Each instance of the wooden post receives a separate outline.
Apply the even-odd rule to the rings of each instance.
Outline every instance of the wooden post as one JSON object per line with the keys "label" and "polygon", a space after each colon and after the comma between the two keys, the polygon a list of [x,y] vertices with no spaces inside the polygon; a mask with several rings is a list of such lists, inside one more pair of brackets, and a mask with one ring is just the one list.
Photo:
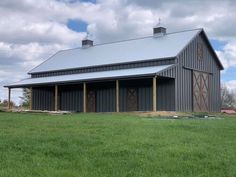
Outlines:
{"label": "wooden post", "polygon": [[55,111],[58,111],[58,85],[55,85]]}
{"label": "wooden post", "polygon": [[30,88],[30,96],[29,105],[29,109],[32,110],[32,100],[33,90],[31,86]]}
{"label": "wooden post", "polygon": [[116,112],[119,112],[119,80],[116,80]]}
{"label": "wooden post", "polygon": [[86,103],[87,105],[86,100],[86,84],[84,81],[83,86],[83,112],[86,113]]}
{"label": "wooden post", "polygon": [[8,108],[10,111],[11,107],[11,88],[8,88]]}
{"label": "wooden post", "polygon": [[153,77],[153,111],[156,112],[156,108],[157,104],[155,103],[157,103],[156,94],[156,90],[157,92],[156,87],[156,77],[157,76]]}

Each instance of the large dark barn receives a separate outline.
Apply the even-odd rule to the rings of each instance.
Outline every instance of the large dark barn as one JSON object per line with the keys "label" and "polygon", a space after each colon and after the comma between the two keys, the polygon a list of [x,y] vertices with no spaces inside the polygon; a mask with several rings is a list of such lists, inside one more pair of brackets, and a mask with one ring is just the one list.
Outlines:
{"label": "large dark barn", "polygon": [[5,86],[9,88],[9,100],[10,100],[12,88],[30,88],[31,92],[31,100],[30,108],[33,110],[43,110],[56,111],[61,110],[81,112],[115,112],[138,111],[184,111],[207,112],[219,112],[221,107],[220,94],[220,71],[223,67],[212,47],[203,29],[197,29],[171,33],[166,33],[165,27],[155,27],[152,36],[110,43],[93,45],[93,41],[88,39],[82,40],[82,47],[73,49],[60,51],[41,64],[30,71],[30,78]]}

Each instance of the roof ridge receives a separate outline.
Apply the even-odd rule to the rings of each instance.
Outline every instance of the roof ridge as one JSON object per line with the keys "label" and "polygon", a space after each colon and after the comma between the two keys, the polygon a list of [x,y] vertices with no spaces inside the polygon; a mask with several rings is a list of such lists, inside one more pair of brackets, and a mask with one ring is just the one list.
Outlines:
{"label": "roof ridge", "polygon": [[[138,40],[143,39],[150,38],[154,36],[152,35],[148,36],[145,36],[136,38],[132,38],[128,39],[120,40],[109,42],[102,43],[98,44],[96,44],[90,47],[92,47],[106,45],[110,44],[119,43],[130,41]],[[166,35],[170,35],[184,32],[188,32],[197,30],[201,30],[204,28],[196,28],[194,29],[185,30],[177,31],[164,34]],[[61,50],[59,51],[66,51],[70,50],[83,49],[82,47],[77,47],[73,48]],[[164,37],[162,36],[156,36],[158,37],[154,37],[157,38]]]}

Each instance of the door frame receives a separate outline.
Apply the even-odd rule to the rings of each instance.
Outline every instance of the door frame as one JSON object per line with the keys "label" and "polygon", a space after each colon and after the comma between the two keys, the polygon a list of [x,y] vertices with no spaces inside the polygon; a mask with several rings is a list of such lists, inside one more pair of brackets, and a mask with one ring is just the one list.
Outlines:
{"label": "door frame", "polygon": [[[96,112],[96,91],[94,90],[89,90],[85,91],[87,92],[86,97],[86,101],[87,99],[86,104],[86,112]],[[91,104],[92,106],[91,102],[91,98],[88,96],[92,95],[89,93],[93,93],[94,98],[93,99],[94,104],[93,102],[93,108],[91,108]]]}
{"label": "door frame", "polygon": [[[210,91],[209,86],[210,88],[209,79],[210,74],[206,72],[202,71],[194,70],[192,70],[192,108],[193,112],[209,112],[210,110]],[[200,105],[199,110],[200,111],[195,111],[194,102],[194,80],[195,78],[194,73],[198,73],[200,78],[200,94],[202,89],[203,89],[202,86],[202,82],[206,82],[203,79],[204,75],[203,77],[203,74],[207,75],[207,99],[208,99],[207,101],[208,105],[204,106],[204,108],[205,106],[207,110],[202,110],[202,101],[201,99],[203,99],[202,95],[199,99],[200,99]]]}
{"label": "door frame", "polygon": [[[133,87],[127,87],[126,90],[126,110],[127,112],[138,111],[138,87],[137,89],[134,85]],[[135,94],[131,95],[134,97],[135,96],[136,97],[135,100],[136,105],[133,105],[134,110],[130,109],[128,108],[130,108],[130,104],[134,103],[130,100],[129,99],[128,95],[129,91],[130,89],[131,91],[131,89],[135,91],[134,93],[137,93],[134,95]]]}

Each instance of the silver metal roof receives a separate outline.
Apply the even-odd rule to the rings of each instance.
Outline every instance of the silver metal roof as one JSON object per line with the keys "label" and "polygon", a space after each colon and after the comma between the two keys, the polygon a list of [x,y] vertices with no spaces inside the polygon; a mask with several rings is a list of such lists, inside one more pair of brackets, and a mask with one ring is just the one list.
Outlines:
{"label": "silver metal roof", "polygon": [[160,66],[144,67],[138,68],[124,69],[118,70],[102,71],[98,72],[94,72],[77,74],[66,75],[49,77],[31,78],[25,79],[15,83],[5,86],[6,87],[10,87],[15,88],[25,86],[48,84],[59,83],[71,82],[86,81],[91,80],[115,78],[130,77],[144,76],[151,75],[155,75],[167,69],[176,66],[174,65],[164,65]]}
{"label": "silver metal roof", "polygon": [[97,45],[87,48],[79,48],[67,50],[60,51],[47,60],[30,71],[29,73],[34,73],[51,71],[78,68],[94,66],[132,62],[147,60],[174,57],[176,57],[181,50],[191,41],[191,39],[201,31],[201,29],[194,29],[196,30],[182,31],[183,32],[170,33],[163,36],[155,37],[152,36],[143,38],[136,39],[117,42]]}

